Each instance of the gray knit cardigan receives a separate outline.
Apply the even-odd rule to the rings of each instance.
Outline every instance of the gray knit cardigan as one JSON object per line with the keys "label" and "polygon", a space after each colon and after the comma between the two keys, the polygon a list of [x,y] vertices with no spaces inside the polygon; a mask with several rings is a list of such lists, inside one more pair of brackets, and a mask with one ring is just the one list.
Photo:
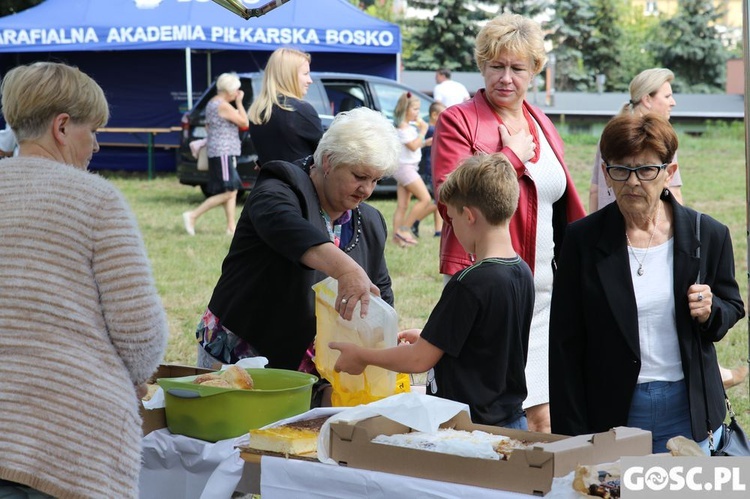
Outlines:
{"label": "gray knit cardigan", "polygon": [[141,427],[134,384],[144,382],[158,366],[166,345],[168,327],[137,225],[122,195],[106,179],[74,167],[39,158],[20,157],[0,160],[0,478],[24,484],[59,498],[90,497],[123,498],[138,497]]}

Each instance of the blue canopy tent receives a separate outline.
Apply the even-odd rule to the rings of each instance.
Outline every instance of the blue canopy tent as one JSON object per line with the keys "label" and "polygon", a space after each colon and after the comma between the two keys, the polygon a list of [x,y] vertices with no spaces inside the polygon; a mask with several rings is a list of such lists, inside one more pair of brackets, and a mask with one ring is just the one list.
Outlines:
{"label": "blue canopy tent", "polygon": [[[263,68],[271,52],[281,46],[290,46],[313,54],[312,69],[316,71],[344,71],[378,75],[395,79],[400,65],[401,40],[399,27],[365,14],[345,0],[293,0],[260,17],[245,20],[208,0],[47,0],[40,5],[0,19],[0,74],[17,65],[38,60],[57,60],[77,66],[90,75],[104,88],[111,106],[112,117],[108,126],[162,128],[178,126],[182,115],[218,74],[228,71],[257,71]],[[117,158],[100,152],[92,163],[92,168],[145,169],[146,161],[142,151],[131,151],[132,159],[123,160],[128,151],[119,150]],[[174,169],[173,156],[160,153],[157,169]],[[144,141],[127,134],[113,136],[106,139],[121,142]],[[176,144],[177,136],[157,136],[157,142]],[[258,7],[268,0],[242,0],[250,8]]]}

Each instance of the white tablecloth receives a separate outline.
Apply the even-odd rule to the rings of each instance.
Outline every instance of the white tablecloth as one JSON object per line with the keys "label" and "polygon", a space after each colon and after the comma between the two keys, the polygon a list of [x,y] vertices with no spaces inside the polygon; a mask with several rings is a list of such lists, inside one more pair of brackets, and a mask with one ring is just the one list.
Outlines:
{"label": "white tablecloth", "polygon": [[[352,499],[359,498],[374,499],[455,498],[478,499],[529,499],[535,496],[511,492],[443,482],[392,474],[299,460],[263,456],[261,460],[261,495],[263,499],[297,499],[301,497],[308,499]],[[572,489],[573,473],[565,477],[554,479],[551,492],[544,497],[547,499],[579,499],[579,495]]]}
{"label": "white tablecloth", "polygon": [[212,443],[180,435],[174,435],[165,428],[151,432],[142,439],[142,467],[140,475],[140,499],[227,499],[231,497],[241,479],[245,463],[235,446],[241,443],[247,443],[247,436]]}

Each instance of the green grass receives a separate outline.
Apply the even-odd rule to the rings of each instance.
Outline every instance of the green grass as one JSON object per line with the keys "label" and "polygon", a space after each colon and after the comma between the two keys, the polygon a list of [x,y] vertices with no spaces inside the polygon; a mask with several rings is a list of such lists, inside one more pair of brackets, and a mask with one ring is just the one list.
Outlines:
{"label": "green grass", "polygon": [[[180,185],[174,175],[161,175],[149,182],[144,175],[107,173],[108,177],[123,191],[137,217],[152,264],[158,288],[169,318],[170,336],[165,361],[193,364],[196,358],[194,331],[220,274],[222,261],[229,247],[229,239],[224,233],[224,214],[220,208],[212,210],[198,220],[195,237],[188,236],[183,229],[181,213],[198,205],[204,198],[198,189]],[[709,214],[729,226],[733,237],[738,282],[746,303],[748,294],[744,138],[744,128],[736,126],[715,126],[703,137],[680,136],[679,159],[683,182],[683,194],[686,204]],[[389,242],[385,253],[391,274],[401,328],[422,327],[442,290],[442,278],[438,273],[438,239],[433,237],[432,221],[429,217],[422,222],[420,243],[417,247],[400,248]],[[584,203],[588,201],[588,190],[596,139],[589,136],[565,136],[567,162]],[[717,347],[721,363],[729,368],[739,365],[748,358],[747,319],[743,319]],[[745,428],[750,427],[748,387],[747,383],[728,392]],[[395,199],[380,198],[371,200],[391,226]]]}

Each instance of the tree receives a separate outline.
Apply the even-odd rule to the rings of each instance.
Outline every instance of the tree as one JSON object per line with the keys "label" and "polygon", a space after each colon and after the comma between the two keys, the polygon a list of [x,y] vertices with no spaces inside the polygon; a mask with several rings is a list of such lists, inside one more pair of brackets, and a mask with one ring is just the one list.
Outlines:
{"label": "tree", "polygon": [[499,10],[498,14],[508,12],[525,16],[526,17],[535,18],[544,13],[550,6],[549,0],[506,0],[498,2]]}
{"label": "tree", "polygon": [[604,78],[602,90],[613,91],[617,83],[623,80],[623,69],[620,63],[623,50],[623,29],[619,23],[624,6],[620,0],[593,0],[592,5],[593,14],[589,45],[590,49],[582,52],[583,62],[587,72],[592,73],[597,77],[602,74]]}
{"label": "tree", "polygon": [[555,14],[548,26],[550,33],[547,38],[552,41],[555,66],[555,90],[570,91],[586,91],[594,86],[594,74],[584,66],[584,54],[592,49],[590,42],[592,36],[594,13],[591,0],[555,0]]}
{"label": "tree", "polygon": [[475,39],[479,29],[478,23],[491,17],[491,10],[486,3],[463,0],[412,0],[409,6],[433,12],[427,19],[416,19],[405,23],[403,31],[406,45],[414,49],[409,57],[404,57],[404,64],[407,69],[418,70],[434,70],[442,67],[462,71],[475,71],[474,52]]}
{"label": "tree", "polygon": [[5,0],[0,3],[0,16],[4,16],[19,12],[42,3],[43,0]]}
{"label": "tree", "polygon": [[673,85],[676,91],[683,92],[706,93],[722,91],[725,83],[725,67],[728,54],[722,43],[720,35],[716,28],[716,24],[723,14],[713,7],[711,0],[682,0],[674,17],[661,21],[659,31],[663,38],[649,45],[659,65],[671,69],[675,74],[675,81]]}
{"label": "tree", "polygon": [[659,21],[657,17],[644,15],[642,7],[629,6],[624,9],[620,24],[622,28],[622,43],[623,49],[620,53],[620,60],[618,65],[621,69],[622,74],[619,80],[611,84],[610,90],[627,92],[630,80],[642,70],[658,66],[652,53],[648,48],[649,42],[658,36]]}

